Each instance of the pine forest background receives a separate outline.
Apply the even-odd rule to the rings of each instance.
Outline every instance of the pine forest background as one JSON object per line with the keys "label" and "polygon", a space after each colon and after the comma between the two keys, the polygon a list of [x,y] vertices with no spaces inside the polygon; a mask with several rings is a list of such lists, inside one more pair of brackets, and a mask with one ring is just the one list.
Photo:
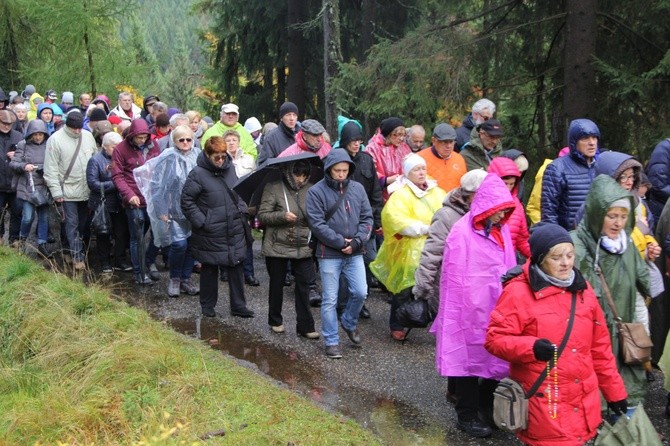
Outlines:
{"label": "pine forest background", "polygon": [[43,94],[48,89],[108,95],[114,103],[119,89],[131,89],[139,95],[157,94],[171,106],[200,109],[217,120],[220,103],[231,101],[240,105],[242,121],[253,114],[263,122],[277,119],[278,106],[287,99],[297,103],[302,118],[317,118],[334,134],[338,113],[361,120],[369,137],[381,119],[390,116],[402,117],[407,125],[421,122],[430,131],[437,121],[459,125],[474,101],[484,96],[494,101],[506,132],[503,142],[507,148],[517,147],[529,154],[536,168],[544,157],[553,158],[565,144],[567,122],[585,116],[599,123],[604,147],[637,155],[644,162],[655,144],[670,133],[670,1],[576,0],[338,0],[5,0],[1,1],[0,51],[0,86],[6,91],[23,89],[30,82]]}

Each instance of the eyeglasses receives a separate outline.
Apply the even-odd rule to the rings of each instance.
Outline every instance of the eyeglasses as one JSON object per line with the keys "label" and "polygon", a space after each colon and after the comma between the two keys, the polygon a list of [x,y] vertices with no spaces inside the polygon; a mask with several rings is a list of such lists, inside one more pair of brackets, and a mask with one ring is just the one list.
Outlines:
{"label": "eyeglasses", "polygon": [[620,183],[624,183],[630,180],[630,181],[634,181],[635,177],[635,175],[633,174],[631,175],[623,175],[619,176],[618,181]]}
{"label": "eyeglasses", "polygon": [[402,131],[400,132],[395,132],[391,133],[391,136],[398,137],[402,137],[406,136],[406,132]]}
{"label": "eyeglasses", "polygon": [[210,159],[211,159],[214,161],[220,161],[225,159],[226,157],[226,153],[222,153],[224,154],[214,154],[210,155]]}
{"label": "eyeglasses", "polygon": [[187,142],[192,142],[192,138],[180,138],[179,137],[178,142],[182,143]]}

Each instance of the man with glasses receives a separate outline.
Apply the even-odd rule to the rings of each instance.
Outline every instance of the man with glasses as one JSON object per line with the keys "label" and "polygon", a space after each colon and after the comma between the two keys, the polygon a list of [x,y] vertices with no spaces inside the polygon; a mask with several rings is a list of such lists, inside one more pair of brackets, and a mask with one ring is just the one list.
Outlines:
{"label": "man with glasses", "polygon": [[468,171],[480,168],[487,170],[491,160],[496,157],[501,155],[503,151],[502,148],[501,138],[503,134],[503,130],[499,121],[495,119],[489,119],[476,126],[472,133],[470,141],[465,145],[460,153],[465,160]]}
{"label": "man with glasses", "polygon": [[475,127],[490,119],[495,115],[496,107],[494,103],[488,99],[480,99],[473,105],[471,113],[463,120],[462,126],[456,129],[457,136],[455,148],[456,152],[460,152],[465,144],[470,141],[472,132]]}
{"label": "man with glasses", "polygon": [[239,108],[236,104],[228,103],[221,106],[220,120],[207,130],[203,135],[200,143],[204,146],[209,138],[213,136],[223,136],[227,131],[232,130],[236,131],[240,136],[240,146],[244,152],[252,156],[255,160],[258,154],[256,146],[251,135],[239,121]]}
{"label": "man with glasses", "polygon": [[112,179],[122,199],[122,204],[126,211],[130,235],[130,251],[136,283],[143,285],[152,285],[152,280],[156,281],[161,278],[156,271],[150,271],[148,266],[155,263],[157,249],[151,240],[145,241],[150,222],[146,208],[146,202],[137,185],[133,173],[134,169],[143,165],[146,161],[159,155],[160,151],[157,143],[150,138],[150,132],[147,122],[142,119],[135,119],[131,124],[124,140],[118,144],[112,155]]}
{"label": "man with glasses", "polygon": [[[13,159],[16,146],[24,137],[21,133],[13,129],[14,124],[17,118],[15,114],[10,110],[3,110],[0,110],[0,154],[3,158],[3,162],[0,162],[0,245],[4,239],[5,225],[5,219],[8,214],[10,221],[8,242],[12,244],[18,241],[20,228],[21,215],[21,211],[16,200],[16,191],[11,187],[12,179],[14,174],[9,167],[9,162]],[[4,210],[7,206],[10,210]]]}

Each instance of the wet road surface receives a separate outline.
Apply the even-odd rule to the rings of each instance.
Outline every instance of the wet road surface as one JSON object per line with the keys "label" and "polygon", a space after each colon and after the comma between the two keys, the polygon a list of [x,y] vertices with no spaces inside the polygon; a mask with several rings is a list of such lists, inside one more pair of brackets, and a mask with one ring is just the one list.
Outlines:
{"label": "wet road surface", "polygon": [[[256,276],[262,284],[257,287],[245,286],[248,307],[257,313],[254,319],[243,319],[229,316],[228,285],[220,282],[217,318],[201,318],[198,297],[182,295],[178,298],[169,298],[166,293],[168,272],[161,268],[161,281],[152,287],[134,286],[130,273],[116,273],[109,283],[119,296],[134,306],[146,309],[152,316],[185,335],[198,338],[250,368],[264,374],[331,411],[336,411],[354,419],[377,434],[388,445],[520,445],[513,435],[497,430],[489,439],[475,439],[456,429],[454,407],[446,401],[446,380],[437,374],[434,367],[434,337],[424,329],[414,329],[405,345],[391,339],[388,327],[389,306],[384,292],[373,288],[366,303],[373,317],[360,323],[362,345],[359,349],[350,343],[344,332],[340,329],[340,344],[343,350],[343,358],[335,361],[324,356],[322,340],[309,340],[295,334],[295,316],[292,286],[284,288],[284,319],[285,333],[277,334],[271,331],[267,322],[267,273],[255,242],[255,260]],[[657,379],[644,406],[658,431],[670,439],[670,423],[663,415],[665,404],[665,392],[662,388],[662,373],[655,371]],[[320,327],[319,309],[312,309],[318,331]]]}

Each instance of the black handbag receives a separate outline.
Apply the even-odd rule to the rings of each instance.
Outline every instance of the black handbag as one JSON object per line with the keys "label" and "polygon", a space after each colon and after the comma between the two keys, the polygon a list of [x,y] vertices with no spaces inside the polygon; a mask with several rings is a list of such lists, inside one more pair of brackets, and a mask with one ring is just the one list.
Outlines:
{"label": "black handbag", "polygon": [[105,198],[103,186],[101,186],[100,195],[101,193],[101,201],[94,213],[91,222],[91,226],[94,231],[98,234],[107,235],[111,234],[112,229],[111,226],[111,217],[105,205]]}
{"label": "black handbag", "polygon": [[396,309],[395,314],[397,321],[403,326],[409,328],[426,328],[434,319],[435,315],[432,315],[427,301],[422,299],[412,299],[402,304]]}
{"label": "black handbag", "polygon": [[48,204],[48,199],[44,193],[40,190],[35,188],[32,171],[28,173],[29,185],[31,190],[28,196],[28,201],[36,207],[44,206]]}

